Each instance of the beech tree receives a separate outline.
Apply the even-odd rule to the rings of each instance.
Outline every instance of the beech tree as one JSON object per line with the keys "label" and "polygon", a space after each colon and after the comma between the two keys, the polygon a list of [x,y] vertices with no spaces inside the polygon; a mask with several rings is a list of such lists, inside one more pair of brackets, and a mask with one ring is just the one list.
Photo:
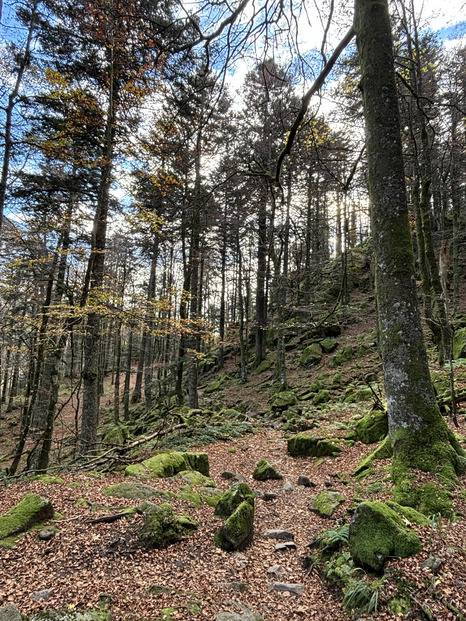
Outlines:
{"label": "beech tree", "polygon": [[361,69],[361,87],[365,115],[369,189],[376,262],[376,289],[381,353],[383,362],[390,438],[394,454],[393,472],[399,500],[405,504],[422,505],[426,488],[413,489],[414,482],[409,473],[410,468],[440,474],[442,482],[457,480],[455,476],[464,470],[464,452],[441,416],[436,400],[430,376],[417,300],[413,254],[409,225],[398,107],[393,58],[393,46],[387,0],[356,0],[354,22]]}

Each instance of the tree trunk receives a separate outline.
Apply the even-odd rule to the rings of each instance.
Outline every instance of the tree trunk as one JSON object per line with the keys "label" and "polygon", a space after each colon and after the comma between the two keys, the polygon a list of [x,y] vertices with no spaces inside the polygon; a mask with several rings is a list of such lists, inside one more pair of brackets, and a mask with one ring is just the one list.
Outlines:
{"label": "tree trunk", "polygon": [[372,222],[376,259],[376,293],[379,317],[380,343],[384,372],[390,437],[394,452],[393,473],[400,501],[410,504],[420,504],[422,489],[414,491],[408,483],[407,473],[409,468],[432,472],[441,471],[444,479],[456,480],[456,474],[463,469],[459,456],[463,451],[444,421],[437,406],[430,376],[417,301],[412,247],[408,218],[408,209],[404,181],[404,172],[390,24],[387,0],[355,0],[355,26],[361,70],[361,88],[363,96],[368,162],[368,175]]}

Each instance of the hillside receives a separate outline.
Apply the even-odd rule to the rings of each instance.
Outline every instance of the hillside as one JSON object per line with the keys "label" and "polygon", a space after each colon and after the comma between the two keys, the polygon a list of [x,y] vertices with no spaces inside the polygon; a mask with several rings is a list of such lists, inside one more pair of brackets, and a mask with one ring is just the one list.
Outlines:
{"label": "hillside", "polygon": [[[379,361],[376,344],[374,300],[358,288],[352,291],[351,302],[321,324],[306,330],[291,322],[286,334],[288,391],[278,393],[273,378],[274,345],[271,336],[269,363],[250,373],[248,383],[241,385],[236,376],[237,353],[232,346],[221,374],[210,371],[204,375],[200,411],[176,408],[163,415],[158,411],[145,414],[137,407],[125,429],[128,449],[111,450],[109,431],[116,434],[109,420],[102,426],[108,445],[103,458],[50,470],[51,475],[7,480],[0,496],[0,515],[33,493],[49,500],[55,512],[52,533],[46,536],[43,523],[15,539],[2,539],[0,579],[0,605],[15,604],[21,613],[41,620],[40,611],[67,611],[67,618],[85,619],[77,614],[87,610],[101,610],[99,618],[122,620],[164,619],[277,620],[366,618],[365,609],[372,619],[464,619],[464,588],[466,553],[464,545],[466,505],[465,476],[457,488],[445,491],[451,498],[450,519],[441,516],[442,498],[433,498],[423,525],[417,524],[415,514],[404,514],[402,523],[411,525],[422,542],[422,551],[407,558],[385,558],[383,572],[375,573],[359,568],[349,552],[347,527],[359,503],[392,500],[390,458],[379,459],[357,476],[353,476],[359,463],[374,450],[386,431],[356,421],[379,421],[378,407],[383,399]],[[254,492],[254,530],[234,552],[217,547],[214,538],[223,521],[214,516],[213,499],[239,481],[247,483]],[[157,504],[169,501],[175,514],[186,515],[200,523],[197,531],[160,550],[141,538],[145,514],[134,510],[145,499]],[[183,473],[165,478],[148,478],[149,471],[125,478],[124,466],[145,460],[166,449],[201,452],[208,454],[210,484]],[[332,456],[290,457],[288,438],[301,431],[338,447]],[[129,499],[107,489],[124,481],[151,486]],[[252,478],[259,461],[264,459],[274,466],[281,478],[262,481]],[[447,392],[448,370],[432,367],[439,397]],[[459,360],[455,365],[456,386],[461,390],[466,378],[466,369]],[[466,431],[464,411],[460,411],[458,437],[464,442]],[[1,608],[0,619],[10,619],[15,609]],[[141,437],[155,435],[150,442],[137,444]],[[316,357],[314,343],[324,346]],[[266,536],[271,529],[285,532]],[[426,484],[430,477],[418,473]]]}

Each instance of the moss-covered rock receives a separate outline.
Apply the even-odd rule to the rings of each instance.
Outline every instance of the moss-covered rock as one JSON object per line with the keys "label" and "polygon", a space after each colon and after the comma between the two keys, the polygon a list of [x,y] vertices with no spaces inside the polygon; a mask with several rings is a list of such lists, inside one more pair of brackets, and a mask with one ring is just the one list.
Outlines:
{"label": "moss-covered rock", "polygon": [[353,389],[348,390],[343,399],[343,403],[359,403],[372,400],[374,397],[373,393],[370,388],[359,388],[355,390]]}
{"label": "moss-covered rock", "polygon": [[174,543],[191,534],[199,528],[200,524],[188,516],[175,514],[170,504],[166,503],[159,505],[149,505],[148,509],[144,512],[144,524],[140,533],[140,537],[144,544],[150,547],[159,548],[164,548]]}
{"label": "moss-covered rock", "polygon": [[229,378],[229,374],[222,374],[218,379],[210,383],[204,390],[204,394],[207,395],[214,393],[221,389]]}
{"label": "moss-covered rock", "polygon": [[254,519],[254,507],[249,501],[243,501],[228,518],[220,530],[215,537],[215,541],[216,545],[227,551],[231,551],[235,550],[248,539],[252,532]]}
{"label": "moss-covered rock", "polygon": [[193,490],[191,486],[185,484],[181,489],[177,497],[182,500],[188,503],[192,506],[198,508],[202,506],[203,502],[200,494]]}
{"label": "moss-covered rock", "polygon": [[430,524],[430,520],[425,515],[410,507],[403,506],[393,501],[387,501],[385,504],[410,522],[414,523],[420,526],[425,526]]}
{"label": "moss-covered rock", "polygon": [[11,537],[26,531],[32,526],[54,517],[54,511],[50,501],[36,494],[27,494],[25,498],[0,517],[0,540]]}
{"label": "moss-covered rock", "polygon": [[391,445],[389,436],[387,435],[377,448],[368,456],[362,459],[353,473],[353,476],[360,476],[365,472],[369,471],[374,460],[387,459],[393,456],[393,450]]}
{"label": "moss-covered rock", "polygon": [[117,424],[105,433],[101,441],[105,444],[118,445],[122,445],[126,443],[130,437],[130,433],[128,427],[122,424]]}
{"label": "moss-covered rock", "polygon": [[462,358],[466,358],[466,328],[460,328],[455,331],[453,339],[453,358],[456,360]]}
{"label": "moss-covered rock", "polygon": [[218,488],[206,487],[207,488],[202,488],[198,490],[199,493],[203,501],[210,506],[215,508],[218,504],[218,503],[224,492]]}
{"label": "moss-covered rock", "polygon": [[311,436],[304,434],[298,434],[288,439],[287,445],[289,454],[294,457],[319,457],[328,456],[335,457],[342,451],[336,442],[328,438]]}
{"label": "moss-covered rock", "polygon": [[318,392],[312,399],[312,404],[316,406],[321,404],[328,403],[331,399],[331,394],[329,390],[325,389],[324,389]]}
{"label": "moss-covered rock", "polygon": [[253,473],[253,479],[263,481],[274,479],[279,480],[283,478],[276,468],[265,459],[261,459],[258,463]]}
{"label": "moss-covered rock", "polygon": [[173,452],[159,454],[140,463],[127,466],[125,472],[125,476],[136,476],[150,478],[164,478],[173,476],[184,470],[189,469],[196,470],[208,478],[209,472],[209,468],[208,457],[206,453],[180,452],[173,451]]}
{"label": "moss-covered rock", "polygon": [[417,485],[414,474],[405,477],[395,488],[394,495],[394,500],[401,505],[413,508],[427,516],[440,515],[451,519],[453,515],[453,510],[451,494],[446,490],[433,482],[430,482],[420,486]]}
{"label": "moss-covered rock", "polygon": [[274,364],[273,360],[267,359],[265,359],[258,365],[254,371],[254,374],[258,375],[270,369],[270,367]]}
{"label": "moss-covered rock", "polygon": [[322,349],[324,353],[328,354],[334,351],[336,348],[338,344],[336,340],[328,337],[323,340],[322,340],[320,344]]}
{"label": "moss-covered rock", "polygon": [[282,411],[287,409],[297,404],[298,400],[295,394],[291,391],[283,391],[274,395],[271,400],[271,407],[274,412],[278,411]]}
{"label": "moss-covered rock", "polygon": [[104,610],[92,610],[84,611],[68,610],[66,611],[45,611],[34,614],[30,619],[30,621],[111,621],[111,613]]}
{"label": "moss-covered rock", "polygon": [[308,367],[314,366],[320,363],[322,359],[322,349],[320,343],[312,343],[304,349],[299,361],[301,365]]}
{"label": "moss-covered rock", "polygon": [[178,475],[181,479],[190,485],[193,486],[216,487],[215,482],[210,478],[205,476],[196,470],[184,470],[178,473]]}
{"label": "moss-covered rock", "polygon": [[63,478],[56,476],[44,474],[39,474],[41,475],[35,475],[32,479],[32,480],[41,482],[48,485],[61,484],[65,482]]}
{"label": "moss-covered rock", "polygon": [[357,563],[374,571],[381,572],[386,561],[389,557],[399,557],[404,558],[415,554],[421,550],[421,543],[415,532],[404,524],[404,520],[392,509],[384,503],[378,502],[363,502],[357,508],[350,523],[349,538],[349,546],[351,554]]}
{"label": "moss-covered rock", "polygon": [[355,423],[355,429],[359,439],[365,444],[369,444],[381,441],[388,435],[388,420],[387,413],[378,410],[374,410],[366,415]]}
{"label": "moss-covered rock", "polygon": [[148,499],[158,495],[159,491],[155,488],[141,483],[130,483],[125,482],[108,486],[103,492],[106,496],[130,499]]}
{"label": "moss-covered rock", "polygon": [[314,497],[310,502],[310,509],[321,517],[327,518],[331,517],[337,508],[345,501],[345,497],[338,492],[329,490],[324,490]]}
{"label": "moss-covered rock", "polygon": [[352,360],[358,348],[348,345],[344,347],[337,353],[332,357],[329,363],[330,368],[334,368],[345,365]]}
{"label": "moss-covered rock", "polygon": [[182,454],[186,464],[186,468],[194,470],[199,472],[205,476],[209,478],[209,464],[208,457],[207,453],[203,452],[184,452]]}
{"label": "moss-covered rock", "polygon": [[235,484],[221,495],[216,506],[214,515],[221,518],[228,518],[242,502],[247,502],[254,508],[254,494],[250,487],[244,482],[240,482]]}

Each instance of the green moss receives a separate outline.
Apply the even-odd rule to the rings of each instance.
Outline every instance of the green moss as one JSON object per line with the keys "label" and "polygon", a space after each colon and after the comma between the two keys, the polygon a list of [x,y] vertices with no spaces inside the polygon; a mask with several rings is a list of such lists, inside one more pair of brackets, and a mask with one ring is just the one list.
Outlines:
{"label": "green moss", "polygon": [[126,443],[130,438],[130,434],[129,430],[127,426],[122,424],[118,424],[114,426],[103,436],[102,441],[105,444],[118,445],[122,445]]}
{"label": "green moss", "polygon": [[65,480],[60,477],[50,475],[42,474],[43,475],[38,475],[34,476],[31,480],[39,481],[45,484],[63,484]]}
{"label": "green moss", "polygon": [[160,505],[153,505],[144,513],[144,525],[141,531],[140,535],[143,542],[150,547],[163,548],[176,542],[195,531],[201,525],[188,516],[175,514],[170,504],[166,503]]}
{"label": "green moss", "polygon": [[425,486],[418,486],[413,471],[418,470],[435,474],[441,487],[451,488],[458,483],[457,474],[464,472],[464,452],[453,434],[439,414],[422,436],[407,429],[396,429],[393,435],[395,449],[392,465],[392,475],[395,485],[395,499],[399,504],[411,506],[428,515],[439,512],[446,516],[451,515],[451,501],[446,491],[432,483]]}
{"label": "green moss", "polygon": [[67,610],[65,611],[48,611],[35,613],[32,618],[35,621],[111,621],[111,613],[104,610],[91,610],[85,611]]}
{"label": "green moss", "polygon": [[228,551],[232,551],[238,548],[252,533],[254,517],[254,507],[247,501],[243,501],[230,516],[215,537],[215,541],[216,545]]}
{"label": "green moss", "polygon": [[216,507],[215,514],[216,517],[227,518],[231,515],[242,502],[247,502],[253,506],[254,506],[254,494],[250,487],[244,482],[240,482],[235,484],[229,489],[224,492],[220,497]]}
{"label": "green moss", "polygon": [[126,467],[125,472],[125,476],[136,476],[150,478],[164,478],[173,476],[182,471],[189,469],[196,470],[205,476],[209,476],[209,468],[208,457],[206,453],[196,453],[190,452],[182,453],[174,451],[172,452],[159,454],[138,464],[134,464]]}
{"label": "green moss", "polygon": [[425,526],[431,523],[430,522],[429,519],[422,513],[410,507],[404,506],[392,501],[387,501],[386,504],[398,514],[406,518],[410,522],[412,522],[420,526]]}
{"label": "green moss", "polygon": [[322,349],[320,343],[313,343],[304,349],[299,362],[304,366],[313,366],[317,364],[321,361],[322,357]]}
{"label": "green moss", "polygon": [[466,328],[460,328],[455,331],[453,341],[453,359],[456,360],[462,358],[466,358]]}
{"label": "green moss", "polygon": [[373,400],[374,396],[370,388],[360,388],[356,390],[351,389],[346,392],[343,401],[345,403],[359,403],[368,401]]}
{"label": "green moss", "polygon": [[322,517],[331,517],[335,510],[345,501],[345,497],[337,492],[334,491],[324,490],[317,495],[312,501],[310,505],[310,509]]}
{"label": "green moss", "polygon": [[389,436],[387,436],[376,449],[368,456],[362,459],[353,473],[353,476],[360,476],[370,471],[373,460],[384,459],[388,459],[393,455],[393,451],[391,445]]}
{"label": "green moss", "polygon": [[108,486],[103,492],[106,496],[126,498],[127,499],[147,499],[155,496],[158,494],[158,490],[153,487],[139,483],[128,483],[124,482]]}
{"label": "green moss", "polygon": [[334,338],[327,337],[320,343],[321,347],[324,352],[328,354],[332,352],[337,346],[337,342]]}
{"label": "green moss", "polygon": [[421,550],[421,542],[413,530],[405,526],[403,519],[392,509],[384,503],[376,502],[364,502],[358,506],[350,524],[349,539],[350,551],[356,562],[375,571],[381,571],[386,560],[391,557],[399,557],[404,558],[415,554]]}
{"label": "green moss", "polygon": [[383,440],[388,435],[388,420],[387,413],[378,410],[374,410],[366,415],[355,423],[355,429],[359,439],[365,444],[369,444]]}
{"label": "green moss", "polygon": [[187,468],[197,471],[207,477],[209,476],[209,462],[207,453],[203,452],[185,452],[182,454],[185,461]]}
{"label": "green moss", "polygon": [[215,508],[217,506],[220,499],[224,492],[216,488],[202,488],[198,491],[203,501],[208,505]]}
{"label": "green moss", "polygon": [[196,492],[188,485],[182,487],[177,497],[187,502],[194,507],[201,507],[203,503],[200,495]]}
{"label": "green moss", "polygon": [[263,481],[274,479],[278,479],[279,480],[283,478],[281,474],[277,471],[275,467],[270,464],[267,460],[263,459],[258,462],[258,463],[253,473],[253,479]]}
{"label": "green moss", "polygon": [[273,360],[268,359],[264,359],[253,372],[257,375],[264,372],[270,369],[270,367],[274,364]]}
{"label": "green moss", "polygon": [[193,486],[216,487],[214,481],[208,477],[205,476],[199,472],[194,470],[184,470],[178,473],[178,475],[184,481],[190,485]]}
{"label": "green moss", "polygon": [[405,616],[411,609],[410,600],[400,597],[396,597],[389,600],[388,604],[388,608],[391,613],[396,617],[400,616]]}
{"label": "green moss", "polygon": [[230,379],[228,374],[222,374],[218,379],[210,383],[204,390],[204,394],[208,395],[213,393],[221,389],[224,385],[228,379]]}
{"label": "green moss", "polygon": [[33,525],[53,518],[54,514],[53,508],[50,501],[36,494],[27,494],[25,498],[0,517],[0,539],[4,539],[26,531]]}
{"label": "green moss", "polygon": [[320,391],[314,396],[312,400],[312,404],[316,406],[324,403],[328,403],[331,399],[331,394],[329,390],[324,389]]}
{"label": "green moss", "polygon": [[281,411],[287,409],[293,405],[297,404],[298,400],[296,396],[293,392],[289,391],[283,391],[274,395],[271,400],[271,407],[273,411]]}
{"label": "green moss", "polygon": [[305,434],[298,434],[288,439],[287,445],[289,454],[294,457],[316,457],[329,456],[336,457],[341,451],[340,447],[335,442],[330,439],[326,438],[309,436]]}

